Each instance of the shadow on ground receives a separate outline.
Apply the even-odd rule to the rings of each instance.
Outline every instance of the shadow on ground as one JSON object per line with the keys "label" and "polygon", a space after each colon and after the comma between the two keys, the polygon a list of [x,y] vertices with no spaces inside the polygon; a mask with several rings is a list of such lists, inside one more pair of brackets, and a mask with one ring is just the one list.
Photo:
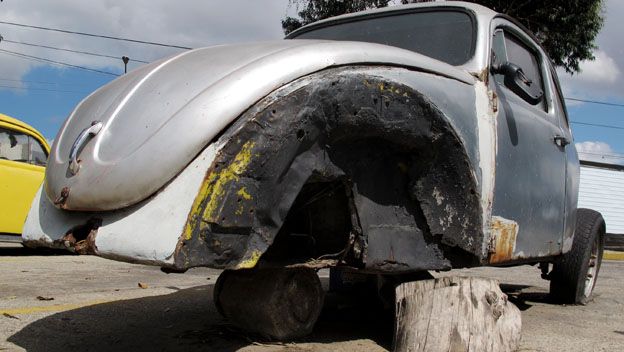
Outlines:
{"label": "shadow on ground", "polygon": [[10,243],[5,246],[0,247],[0,257],[5,256],[47,256],[70,255],[76,255],[66,250],[46,248],[30,248],[22,246],[20,243]]}
{"label": "shadow on ground", "polygon": [[[212,302],[212,284],[178,291],[172,294],[106,303],[59,313],[43,318],[28,325],[10,337],[8,341],[29,351],[61,351],[74,350],[97,351],[126,350],[141,351],[192,351],[199,350],[222,351],[234,351],[262,340],[243,332],[228,324],[218,313]],[[298,342],[327,343],[369,338],[388,349],[391,344],[393,326],[391,316],[367,307],[364,303],[355,305],[344,305],[340,299],[326,298],[326,305],[313,334]],[[300,350],[294,347],[288,351]]]}
{"label": "shadow on ground", "polygon": [[532,307],[531,303],[558,304],[552,300],[547,292],[537,291],[535,287],[526,285],[504,284],[500,284],[500,287],[503,292],[508,295],[509,301],[513,303],[522,311],[524,311]]}
{"label": "shadow on ground", "polygon": [[[151,351],[185,351],[206,350],[222,352],[233,351],[258,342],[267,343],[260,338],[241,331],[228,323],[220,316],[212,302],[213,285],[205,285],[182,290],[166,295],[118,301],[90,306],[55,314],[31,323],[10,337],[8,341],[29,351],[64,351],[69,350],[105,351],[116,350]],[[371,302],[370,298],[327,295],[323,312],[312,334],[299,342],[329,344],[333,342],[369,339],[389,350],[392,344],[393,315]],[[548,294],[532,286],[503,284],[501,288],[522,311],[531,308],[534,302],[549,303]],[[296,346],[288,345],[287,351],[301,351]]]}

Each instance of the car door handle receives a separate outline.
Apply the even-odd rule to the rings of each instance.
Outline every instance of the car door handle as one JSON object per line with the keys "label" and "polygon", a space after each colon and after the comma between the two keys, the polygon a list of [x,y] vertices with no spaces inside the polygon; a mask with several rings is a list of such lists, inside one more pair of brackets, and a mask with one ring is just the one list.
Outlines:
{"label": "car door handle", "polygon": [[555,135],[553,139],[554,143],[558,146],[560,147],[564,147],[569,144],[570,144],[570,140],[564,136],[559,135]]}

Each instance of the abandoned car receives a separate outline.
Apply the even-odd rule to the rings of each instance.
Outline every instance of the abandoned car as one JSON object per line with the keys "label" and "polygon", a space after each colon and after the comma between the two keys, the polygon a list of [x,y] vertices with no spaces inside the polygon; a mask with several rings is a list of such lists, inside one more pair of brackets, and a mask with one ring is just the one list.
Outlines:
{"label": "abandoned car", "polygon": [[337,17],[301,28],[280,41],[218,46],[193,50],[143,66],[111,82],[84,99],[68,117],[53,144],[44,184],[34,201],[22,234],[25,245],[57,247],[117,260],[156,265],[171,273],[201,266],[226,269],[215,287],[215,300],[221,312],[241,326],[279,339],[309,333],[319,313],[323,294],[315,268],[380,277],[396,283],[427,271],[479,266],[540,265],[543,277],[551,280],[551,294],[563,302],[584,303],[590,296],[600,267],[605,226],[599,212],[577,208],[579,164],[556,71],[535,37],[514,20],[478,5],[459,2],[438,2],[385,8]]}
{"label": "abandoned car", "polygon": [[49,151],[49,146],[42,134],[24,122],[0,113],[0,241],[13,242],[21,242],[21,232],[35,194],[41,186],[43,180],[46,161]]}

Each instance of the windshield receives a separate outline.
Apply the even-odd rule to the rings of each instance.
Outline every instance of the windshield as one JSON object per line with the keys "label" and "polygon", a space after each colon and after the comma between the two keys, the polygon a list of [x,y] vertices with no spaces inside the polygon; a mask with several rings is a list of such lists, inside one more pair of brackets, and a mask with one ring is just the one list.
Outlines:
{"label": "windshield", "polygon": [[314,39],[360,41],[384,44],[410,50],[443,61],[452,65],[460,65],[465,63],[472,57],[474,49],[474,30],[471,16],[465,12],[445,10],[446,11],[433,11],[392,14],[381,17],[366,17],[350,19],[345,22],[332,23],[305,31],[288,39]]}

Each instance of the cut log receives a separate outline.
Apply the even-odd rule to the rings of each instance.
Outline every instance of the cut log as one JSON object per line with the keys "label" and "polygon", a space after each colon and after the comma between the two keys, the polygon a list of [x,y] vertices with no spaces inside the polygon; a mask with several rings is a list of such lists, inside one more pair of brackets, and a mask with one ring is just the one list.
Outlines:
{"label": "cut log", "polygon": [[438,279],[401,283],[396,289],[396,318],[394,342],[394,350],[398,352],[409,351],[446,352],[466,351],[475,352],[514,351],[518,349],[521,333],[521,315],[519,309],[507,300],[507,296],[501,292],[497,280],[473,277],[444,277]]}
{"label": "cut log", "polygon": [[314,270],[305,268],[266,268],[249,270],[224,271],[219,277],[215,285],[214,294],[214,301],[220,313],[240,328],[272,340],[287,341],[310,334],[320,314],[323,303],[324,293],[318,276]]}

